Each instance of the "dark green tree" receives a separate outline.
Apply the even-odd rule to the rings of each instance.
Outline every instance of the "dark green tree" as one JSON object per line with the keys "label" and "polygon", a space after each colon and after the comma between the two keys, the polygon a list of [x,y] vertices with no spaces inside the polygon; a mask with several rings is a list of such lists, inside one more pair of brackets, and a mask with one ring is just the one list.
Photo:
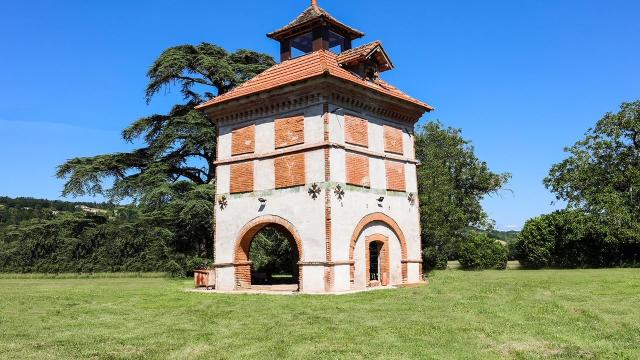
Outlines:
{"label": "dark green tree", "polygon": [[569,208],[579,208],[596,217],[608,227],[607,234],[609,241],[632,243],[640,243],[640,100],[622,104],[618,113],[606,113],[596,124],[594,128],[588,130],[584,138],[565,150],[569,155],[565,160],[552,166],[548,175],[544,180],[545,186],[556,194],[557,199],[566,201]]}
{"label": "dark green tree", "polygon": [[275,226],[267,226],[256,234],[251,245],[250,252],[250,256],[253,263],[253,270],[257,273],[264,273],[267,281],[271,282],[273,274],[287,274],[292,275],[295,280],[298,275],[298,269],[297,262],[299,260],[296,247],[291,245],[290,236],[285,229]]}
{"label": "dark green tree", "polygon": [[446,128],[437,122],[429,122],[415,134],[416,155],[421,164],[418,168],[418,185],[424,256],[428,268],[445,268],[448,257],[456,251],[468,228],[490,228],[492,223],[483,209],[480,202],[487,194],[496,194],[510,178],[510,174],[506,173],[499,174],[490,171],[486,163],[477,158],[469,141],[463,138],[459,129]]}
{"label": "dark green tree", "polygon": [[215,179],[216,129],[201,112],[194,110],[195,106],[229,90],[263,71],[275,63],[271,56],[247,50],[241,50],[231,53],[215,45],[204,43],[197,45],[182,45],[167,49],[157,58],[148,71],[149,82],[145,92],[147,103],[160,92],[178,86],[185,102],[174,106],[167,114],[156,114],[139,119],[122,131],[122,138],[129,143],[139,138],[145,145],[130,152],[109,154],[71,159],[58,167],[56,176],[66,180],[63,192],[64,196],[103,195],[110,201],[129,199],[142,206],[147,217],[152,225],[165,227],[177,234],[176,246],[179,250],[211,258],[212,253],[213,184]]}
{"label": "dark green tree", "polygon": [[558,200],[567,201],[567,209],[528,220],[519,237],[516,251],[522,263],[532,267],[556,266],[561,267],[583,267],[630,266],[637,265],[640,258],[640,197],[638,193],[640,186],[640,100],[622,103],[619,112],[606,114],[586,133],[584,138],[565,150],[569,155],[565,160],[553,166],[544,181],[545,186],[555,194]]}
{"label": "dark green tree", "polygon": [[508,257],[508,252],[507,247],[497,240],[492,238],[485,232],[469,231],[462,241],[458,250],[458,259],[463,268],[473,270],[496,269],[501,270],[506,269]]}

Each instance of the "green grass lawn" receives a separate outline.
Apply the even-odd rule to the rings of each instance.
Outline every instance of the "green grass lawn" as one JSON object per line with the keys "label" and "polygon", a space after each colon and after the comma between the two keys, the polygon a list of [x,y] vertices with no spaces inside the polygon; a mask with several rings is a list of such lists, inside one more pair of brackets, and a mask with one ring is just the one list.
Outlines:
{"label": "green grass lawn", "polygon": [[551,358],[640,359],[640,269],[614,269],[604,270],[488,271],[482,272],[444,271],[431,274],[429,287],[388,290],[338,296],[222,295],[184,292],[193,282],[159,278],[69,279],[0,279],[0,359],[145,358],[181,359],[252,358],[277,359],[281,358],[382,359],[429,358],[436,359]]}

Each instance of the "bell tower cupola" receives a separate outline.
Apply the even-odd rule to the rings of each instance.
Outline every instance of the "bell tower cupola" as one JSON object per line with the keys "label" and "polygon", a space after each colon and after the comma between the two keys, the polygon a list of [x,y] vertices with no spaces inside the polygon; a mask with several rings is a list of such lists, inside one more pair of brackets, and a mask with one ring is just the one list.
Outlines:
{"label": "bell tower cupola", "polygon": [[351,49],[352,45],[352,40],[363,37],[364,33],[346,25],[335,18],[325,10],[318,6],[317,0],[312,0],[311,5],[296,18],[287,25],[266,35],[279,42],[280,46],[281,61],[289,60],[293,57],[296,50],[301,54],[306,54],[314,51],[336,49],[338,53]]}

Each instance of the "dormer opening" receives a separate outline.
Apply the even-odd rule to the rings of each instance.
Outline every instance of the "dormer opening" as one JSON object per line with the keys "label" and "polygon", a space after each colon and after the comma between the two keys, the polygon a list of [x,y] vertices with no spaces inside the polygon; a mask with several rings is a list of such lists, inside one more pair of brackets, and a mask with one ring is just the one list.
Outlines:
{"label": "dormer opening", "polygon": [[365,65],[365,69],[364,76],[365,80],[372,81],[376,81],[379,77],[379,69],[377,64],[375,63],[370,63]]}

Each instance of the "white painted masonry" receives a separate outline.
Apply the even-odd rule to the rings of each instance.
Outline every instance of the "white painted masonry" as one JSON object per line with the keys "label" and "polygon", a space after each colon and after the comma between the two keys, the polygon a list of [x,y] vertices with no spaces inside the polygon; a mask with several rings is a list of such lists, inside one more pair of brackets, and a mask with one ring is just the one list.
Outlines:
{"label": "white painted masonry", "polygon": [[[221,290],[232,290],[237,288],[235,277],[235,255],[242,228],[256,218],[268,215],[278,216],[291,223],[301,238],[301,291],[311,293],[365,289],[367,285],[364,237],[379,233],[389,238],[390,269],[390,284],[395,285],[403,283],[402,272],[402,253],[399,237],[387,223],[376,221],[366,225],[360,234],[354,234],[357,225],[365,216],[376,213],[385,214],[396,222],[407,242],[407,277],[403,282],[414,283],[420,281],[420,237],[418,204],[409,202],[408,193],[417,193],[416,164],[414,160],[413,139],[408,125],[380,118],[366,112],[330,105],[328,117],[330,180],[325,182],[324,129],[323,105],[319,103],[273,116],[219,125],[217,180],[217,197],[225,197],[227,204],[225,208],[216,207],[215,255],[217,288]],[[275,149],[274,128],[275,118],[304,114],[304,146],[320,146],[305,150],[305,186],[275,190],[274,159],[283,149]],[[344,113],[357,114],[368,121],[369,147],[361,149],[369,154],[370,189],[346,185],[345,154],[352,150],[345,144]],[[230,167],[232,162],[247,155],[231,156],[231,134],[234,129],[255,124],[255,153],[249,156],[254,165],[254,192],[230,195]],[[383,127],[386,123],[403,129],[404,158],[406,192],[391,192],[386,190],[386,178]],[[331,262],[327,263],[325,221],[326,202],[325,196],[328,190],[331,212]],[[323,191],[313,200],[307,190],[315,182]],[[333,193],[338,185],[344,189],[344,196],[341,200]],[[352,260],[349,255],[353,235],[357,238]],[[266,199],[265,205],[258,201],[259,197]],[[351,262],[354,267],[352,282]],[[330,267],[331,278],[326,278]],[[383,195],[384,201],[376,200]],[[393,155],[396,161],[399,155]]]}

